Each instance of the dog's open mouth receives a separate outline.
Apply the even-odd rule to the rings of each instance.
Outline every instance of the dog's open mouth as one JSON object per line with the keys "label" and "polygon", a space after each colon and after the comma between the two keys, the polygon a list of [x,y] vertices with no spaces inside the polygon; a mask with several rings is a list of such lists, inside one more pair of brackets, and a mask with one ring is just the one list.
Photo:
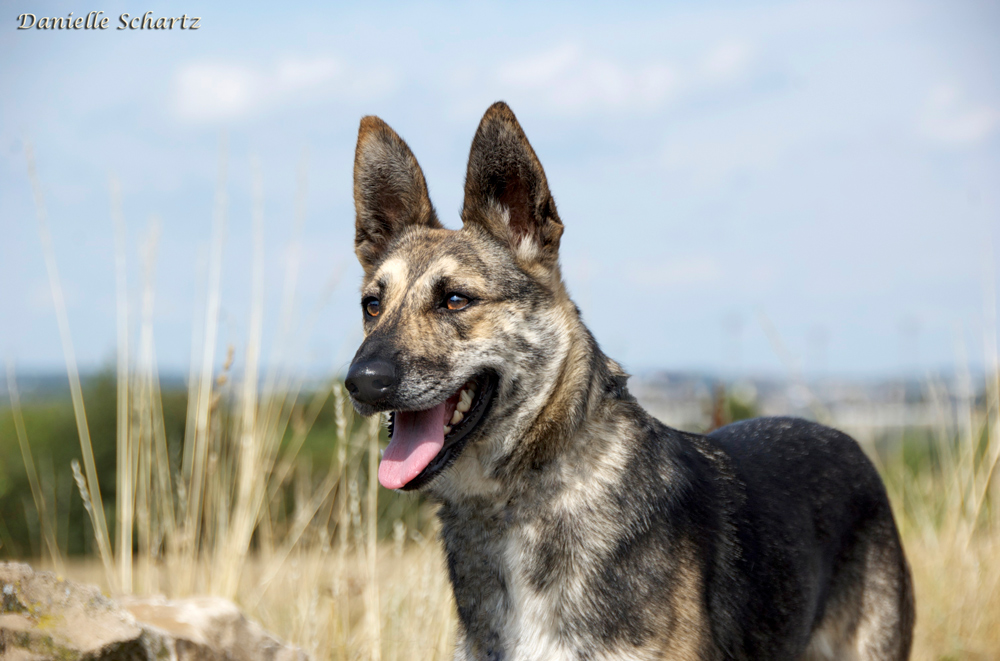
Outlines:
{"label": "dog's open mouth", "polygon": [[483,418],[492,402],[497,380],[494,374],[485,374],[470,380],[457,392],[436,406],[423,411],[394,411],[390,413],[389,422],[390,443],[384,452],[378,471],[379,482],[386,488],[407,490],[419,488],[454,461],[464,447],[472,432]]}

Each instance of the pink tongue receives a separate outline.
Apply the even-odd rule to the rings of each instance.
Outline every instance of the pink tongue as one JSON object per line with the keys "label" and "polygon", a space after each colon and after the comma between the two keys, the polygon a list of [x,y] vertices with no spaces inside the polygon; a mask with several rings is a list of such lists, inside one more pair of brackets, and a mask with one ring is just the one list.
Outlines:
{"label": "pink tongue", "polygon": [[385,487],[391,489],[399,489],[414,479],[434,459],[444,446],[444,412],[447,402],[443,402],[437,406],[424,411],[406,412],[399,411],[395,413],[393,428],[393,436],[382,457],[378,472],[379,482]]}

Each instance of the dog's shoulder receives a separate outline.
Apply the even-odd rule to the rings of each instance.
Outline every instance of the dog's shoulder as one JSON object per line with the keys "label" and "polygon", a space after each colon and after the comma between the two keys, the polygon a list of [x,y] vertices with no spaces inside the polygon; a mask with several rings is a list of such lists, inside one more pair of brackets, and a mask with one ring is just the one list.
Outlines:
{"label": "dog's shoulder", "polygon": [[751,488],[779,490],[786,493],[809,493],[822,495],[825,490],[840,488],[856,491],[884,494],[884,487],[873,464],[857,442],[847,434],[815,422],[793,417],[765,417],[736,422],[709,433],[705,438],[729,456],[737,473]]}

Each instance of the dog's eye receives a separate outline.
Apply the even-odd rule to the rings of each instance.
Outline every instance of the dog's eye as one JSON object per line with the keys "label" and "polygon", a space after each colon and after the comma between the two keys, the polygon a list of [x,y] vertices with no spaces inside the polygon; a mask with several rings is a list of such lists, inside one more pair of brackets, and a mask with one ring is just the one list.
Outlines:
{"label": "dog's eye", "polygon": [[468,298],[460,294],[454,293],[450,293],[445,298],[445,307],[450,310],[460,310],[468,306],[469,302],[470,302]]}
{"label": "dog's eye", "polygon": [[368,316],[373,317],[377,317],[380,312],[380,301],[375,297],[366,297],[362,302],[363,309]]}

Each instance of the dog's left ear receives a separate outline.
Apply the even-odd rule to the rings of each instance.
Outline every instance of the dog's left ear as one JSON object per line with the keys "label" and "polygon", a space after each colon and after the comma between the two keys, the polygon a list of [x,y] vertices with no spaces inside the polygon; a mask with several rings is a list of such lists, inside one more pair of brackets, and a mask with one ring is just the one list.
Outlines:
{"label": "dog's left ear", "polygon": [[522,261],[536,261],[553,268],[557,263],[559,242],[563,229],[541,165],[514,114],[504,102],[497,102],[489,108],[482,119],[472,144],[466,178],[462,218],[465,225],[478,225],[511,247],[516,257]]}
{"label": "dog's left ear", "polygon": [[409,226],[423,226],[431,228],[442,228],[429,198],[426,182],[418,162],[404,140],[379,117],[367,116],[361,120],[354,164],[354,194],[356,213],[356,229],[355,250],[364,270],[369,271],[382,255],[389,244]]}

